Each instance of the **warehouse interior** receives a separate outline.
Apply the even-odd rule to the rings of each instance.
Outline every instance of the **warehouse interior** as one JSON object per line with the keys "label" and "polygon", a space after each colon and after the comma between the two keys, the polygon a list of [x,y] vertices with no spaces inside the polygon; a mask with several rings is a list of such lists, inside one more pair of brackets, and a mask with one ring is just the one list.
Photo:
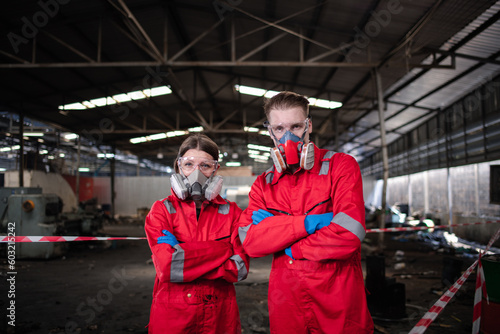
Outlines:
{"label": "warehouse interior", "polygon": [[[386,253],[386,264],[394,261],[395,251],[409,246],[407,260],[424,249],[420,262],[430,266],[432,256],[444,256],[443,248],[465,256],[464,264],[476,259],[478,249],[485,249],[500,225],[500,1],[490,0],[369,0],[248,1],[242,0],[185,1],[175,0],[39,0],[11,2],[0,14],[0,193],[1,235],[7,235],[8,222],[20,218],[24,195],[46,206],[32,222],[17,226],[17,235],[143,236],[144,217],[154,202],[170,194],[170,177],[180,144],[189,134],[203,132],[219,145],[220,174],[224,179],[222,195],[245,209],[253,180],[273,165],[269,152],[273,143],[264,125],[263,100],[284,89],[308,96],[313,130],[311,140],[319,147],[352,155],[360,165],[363,181],[367,229],[423,226],[444,228],[399,233],[368,233],[362,256]],[[130,268],[150,256],[147,246],[139,249],[135,240],[106,242],[37,244],[17,243],[17,255],[27,277],[18,286],[38,285],[37,272],[47,281],[60,284],[44,266],[64,277],[71,274],[58,266],[66,266],[81,279],[91,278],[86,291],[100,291],[95,287],[110,280],[110,267],[89,258],[97,255],[120,263],[119,251],[131,257],[122,264]],[[128,302],[121,293],[91,320],[73,311],[78,307],[55,298],[59,314],[49,325],[31,315],[36,306],[26,294],[19,298],[27,313],[18,320],[30,333],[71,332],[67,325],[76,320],[78,332],[146,332],[148,309],[121,317],[111,311]],[[265,296],[267,259],[256,260],[253,278],[238,288],[263,300],[242,300],[242,324],[246,333],[269,332]],[[405,321],[386,321],[387,314],[378,315],[376,332],[408,332],[431,305],[432,297],[401,317]],[[149,305],[154,269],[150,266],[136,269],[131,285],[144,292],[129,292]],[[427,331],[445,333],[470,332],[471,320],[443,322]],[[462,293],[461,315],[473,316],[467,293]],[[408,297],[422,286],[415,277],[405,281]],[[58,290],[43,284],[36,296],[42,299]],[[386,274],[409,276],[391,266]],[[500,246],[498,240],[489,246],[494,254]],[[453,247],[442,231],[455,237]],[[78,262],[88,271],[78,275]],[[94,273],[101,267],[100,282]],[[117,325],[127,320],[138,324]]]}

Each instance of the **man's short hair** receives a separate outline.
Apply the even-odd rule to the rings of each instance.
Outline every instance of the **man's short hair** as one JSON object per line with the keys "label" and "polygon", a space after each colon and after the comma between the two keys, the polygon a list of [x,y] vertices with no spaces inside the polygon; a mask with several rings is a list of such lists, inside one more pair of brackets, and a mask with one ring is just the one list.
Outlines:
{"label": "man's short hair", "polygon": [[283,91],[269,99],[264,102],[264,108],[265,114],[268,120],[271,110],[276,109],[282,110],[296,107],[300,107],[304,111],[304,115],[307,117],[309,114],[309,102],[305,96],[293,92],[287,91]]}

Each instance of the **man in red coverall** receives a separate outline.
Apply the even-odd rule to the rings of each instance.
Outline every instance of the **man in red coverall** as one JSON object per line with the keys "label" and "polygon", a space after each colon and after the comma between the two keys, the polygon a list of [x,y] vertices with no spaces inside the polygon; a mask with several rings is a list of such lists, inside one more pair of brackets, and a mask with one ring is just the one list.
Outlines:
{"label": "man in red coverall", "polygon": [[271,333],[356,333],[373,333],[374,327],[367,305],[360,257],[361,243],[365,235],[365,216],[361,174],[356,160],[349,155],[317,148],[308,138],[313,129],[308,110],[308,101],[304,96],[291,92],[282,92],[266,101],[264,108],[268,120],[265,124],[276,147],[271,150],[274,166],[258,177],[252,186],[249,196],[249,206],[240,217],[239,236],[246,253],[252,257],[260,257],[273,254],[273,262],[270,277],[268,299]]}

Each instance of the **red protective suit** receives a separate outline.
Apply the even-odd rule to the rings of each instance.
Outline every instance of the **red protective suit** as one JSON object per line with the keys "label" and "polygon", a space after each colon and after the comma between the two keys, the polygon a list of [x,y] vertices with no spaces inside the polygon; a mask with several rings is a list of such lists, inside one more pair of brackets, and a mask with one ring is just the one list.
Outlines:
{"label": "red protective suit", "polygon": [[[287,171],[279,173],[273,168],[258,177],[251,188],[249,205],[240,218],[239,234],[245,250],[252,258],[274,254],[268,293],[271,333],[331,333],[352,334],[372,333],[374,329],[367,305],[360,258],[361,242],[365,235],[365,216],[362,183],[359,167],[355,159],[346,154],[319,149],[314,145],[315,161],[313,168],[308,171],[300,169],[293,174]],[[330,224],[310,235],[305,230],[304,221],[306,214],[321,214],[333,211],[333,219]],[[264,219],[257,224],[252,224],[252,213],[260,208],[275,215]],[[290,246],[294,260],[284,253],[284,249]]]}
{"label": "red protective suit", "polygon": [[[153,298],[148,328],[150,333],[241,333],[240,320],[233,283],[246,278],[249,266],[249,258],[244,253],[237,232],[237,222],[242,210],[234,203],[226,201],[219,196],[214,200],[203,202],[199,219],[197,219],[195,204],[192,200],[181,201],[178,197],[172,195],[163,200],[155,202],[146,218],[145,229],[156,271]],[[174,247],[164,243],[157,244],[157,238],[163,235],[165,229],[171,232],[180,243]]]}

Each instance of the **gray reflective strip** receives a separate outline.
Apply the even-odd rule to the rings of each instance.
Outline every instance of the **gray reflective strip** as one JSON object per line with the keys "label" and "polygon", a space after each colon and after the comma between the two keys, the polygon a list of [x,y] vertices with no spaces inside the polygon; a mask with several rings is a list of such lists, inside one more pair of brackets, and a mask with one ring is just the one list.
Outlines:
{"label": "gray reflective strip", "polygon": [[243,244],[247,234],[247,232],[251,226],[252,224],[251,222],[250,224],[244,227],[239,227],[238,232],[241,243]]}
{"label": "gray reflective strip", "polygon": [[366,234],[365,230],[360,222],[357,221],[346,214],[342,212],[341,212],[337,214],[336,214],[333,219],[332,221],[338,225],[346,229],[355,235],[362,241],[364,238]]}
{"label": "gray reflective strip", "polygon": [[236,266],[238,270],[238,281],[244,280],[246,278],[248,274],[247,269],[243,260],[239,255],[234,255],[229,258],[234,261]]}
{"label": "gray reflective strip", "polygon": [[[321,167],[319,174],[320,175],[325,175],[328,173],[330,160],[326,160],[328,161],[323,161]],[[323,159],[331,159],[335,153],[334,151],[329,151],[324,155]]]}
{"label": "gray reflective strip", "polygon": [[171,268],[170,281],[173,282],[183,282],[183,278],[184,262],[185,253],[184,251],[179,244],[178,244],[173,247],[177,250],[172,254]]}
{"label": "gray reflective strip", "polygon": [[176,211],[171,202],[167,199],[165,199],[163,203],[164,203],[164,204],[167,209],[168,213],[172,214],[175,213],[176,213]]}
{"label": "gray reflective strip", "polygon": [[272,167],[266,171],[266,173],[269,172],[266,176],[266,181],[268,184],[272,182],[274,174],[273,171],[274,167]]}
{"label": "gray reflective strip", "polygon": [[219,205],[218,212],[220,214],[221,214],[225,215],[229,213],[230,208],[230,204],[222,204],[224,205]]}

